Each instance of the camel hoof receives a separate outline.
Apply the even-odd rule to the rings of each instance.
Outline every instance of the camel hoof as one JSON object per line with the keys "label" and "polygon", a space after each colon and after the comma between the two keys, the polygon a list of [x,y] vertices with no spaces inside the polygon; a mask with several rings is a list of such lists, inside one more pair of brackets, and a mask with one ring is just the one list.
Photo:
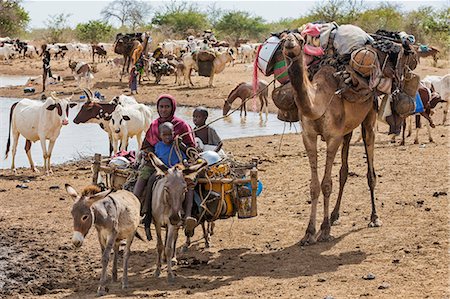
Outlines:
{"label": "camel hoof", "polygon": [[381,220],[377,218],[378,219],[374,219],[376,220],[370,222],[368,226],[369,227],[380,227],[382,226],[382,222]]}
{"label": "camel hoof", "polygon": [[332,220],[331,223],[332,226],[336,226],[341,224],[340,220],[338,219],[334,220]]}
{"label": "camel hoof", "polygon": [[315,237],[311,234],[308,234],[308,233],[301,239],[300,244],[301,246],[305,246],[312,245],[316,243],[316,241]]}
{"label": "camel hoof", "polygon": [[334,240],[334,236],[333,238],[331,235],[323,233],[325,234],[323,234],[321,233],[317,239],[317,242],[328,242]]}
{"label": "camel hoof", "polygon": [[34,168],[33,166],[32,171],[36,173],[40,173],[40,172],[35,166]]}

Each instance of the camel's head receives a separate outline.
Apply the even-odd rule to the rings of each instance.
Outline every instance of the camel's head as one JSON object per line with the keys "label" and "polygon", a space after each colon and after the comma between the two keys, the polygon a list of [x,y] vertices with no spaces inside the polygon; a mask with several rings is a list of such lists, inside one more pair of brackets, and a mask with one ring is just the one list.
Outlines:
{"label": "camel's head", "polygon": [[298,33],[297,33],[292,32],[288,34],[283,38],[283,54],[286,56],[291,57],[295,57],[301,54],[305,41],[302,36]]}

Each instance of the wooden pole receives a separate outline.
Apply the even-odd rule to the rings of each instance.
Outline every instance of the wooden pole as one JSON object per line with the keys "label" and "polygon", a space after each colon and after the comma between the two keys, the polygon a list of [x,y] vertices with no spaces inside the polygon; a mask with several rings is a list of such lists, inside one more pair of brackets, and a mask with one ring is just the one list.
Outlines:
{"label": "wooden pole", "polygon": [[254,167],[253,168],[250,172],[251,186],[252,190],[251,199],[251,217],[253,217],[257,216],[257,200],[256,196],[257,192],[257,185],[258,187],[257,180],[258,180],[257,173],[257,167],[258,159],[256,158],[252,158],[252,162],[254,163]]}
{"label": "wooden pole", "polygon": [[93,169],[93,173],[92,182],[94,185],[97,184],[98,178],[101,162],[101,154],[96,153],[94,156]]}

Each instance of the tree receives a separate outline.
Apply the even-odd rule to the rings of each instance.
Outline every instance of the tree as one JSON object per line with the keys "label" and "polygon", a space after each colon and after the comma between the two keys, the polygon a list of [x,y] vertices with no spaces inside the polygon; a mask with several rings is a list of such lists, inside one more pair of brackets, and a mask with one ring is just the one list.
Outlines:
{"label": "tree", "polygon": [[152,23],[161,27],[160,29],[165,29],[173,33],[177,33],[183,37],[187,34],[191,34],[193,32],[203,31],[207,27],[209,27],[209,23],[206,14],[199,11],[196,5],[192,3],[182,2],[171,2],[166,4],[164,10],[155,14],[152,20]]}
{"label": "tree", "polygon": [[86,41],[92,43],[97,43],[100,41],[110,40],[109,39],[111,36],[112,30],[112,26],[105,22],[100,21],[96,20],[92,20],[87,23],[81,23],[76,26],[76,34],[78,38],[82,41]]}
{"label": "tree", "polygon": [[354,22],[358,17],[361,13],[363,9],[363,0],[327,0],[327,1],[315,6],[310,13],[308,17],[316,21],[321,21],[330,22],[334,21],[340,24],[349,24]]}
{"label": "tree", "polygon": [[403,18],[402,14],[399,10],[398,6],[388,3],[383,3],[374,9],[370,9],[365,11],[359,16],[357,21],[355,21],[355,25],[360,27],[367,32],[375,32],[379,29],[383,29],[393,31],[401,31],[403,23]]}
{"label": "tree", "polygon": [[48,29],[47,40],[51,43],[60,42],[62,41],[64,32],[70,29],[68,25],[67,26],[67,21],[71,14],[66,14],[62,13],[60,14],[54,15],[50,15],[46,21],[45,23]]}
{"label": "tree", "polygon": [[224,14],[217,24],[216,29],[220,32],[227,35],[231,38],[236,42],[241,38],[248,38],[259,39],[262,34],[267,31],[268,27],[264,22],[264,20],[260,17],[252,17],[248,12],[242,11],[232,11]]}
{"label": "tree", "polygon": [[18,34],[24,31],[30,19],[28,13],[20,6],[21,0],[0,0],[0,36],[7,36],[11,35],[13,36]]}
{"label": "tree", "polygon": [[142,1],[132,0],[115,0],[109,4],[101,11],[101,15],[103,16],[104,20],[109,21],[112,19],[119,20],[121,27],[130,26],[133,31],[139,26],[145,25],[145,19],[150,15],[151,11],[151,7],[149,4]]}

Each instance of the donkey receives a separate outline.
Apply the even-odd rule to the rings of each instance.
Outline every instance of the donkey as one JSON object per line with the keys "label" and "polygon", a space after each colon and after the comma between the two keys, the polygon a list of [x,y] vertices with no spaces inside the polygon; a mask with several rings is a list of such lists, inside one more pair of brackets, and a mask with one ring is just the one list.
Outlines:
{"label": "donkey", "polygon": [[[172,260],[176,260],[176,243],[178,236],[178,232],[181,222],[181,215],[186,192],[187,192],[187,185],[184,179],[190,179],[194,180],[198,173],[207,165],[206,161],[188,167],[178,164],[169,168],[158,158],[153,153],[149,153],[150,160],[156,170],[157,175],[164,176],[156,182],[152,192],[152,215],[156,230],[157,236],[157,258],[156,262],[157,266],[154,276],[159,277],[161,270],[161,262],[163,250],[165,248],[165,255],[167,263],[168,281],[170,283],[174,282],[174,275],[172,269]],[[166,232],[165,245],[163,245],[161,234],[161,227],[166,225]]]}
{"label": "donkey", "polygon": [[[224,116],[230,111],[232,103],[238,98],[242,100],[240,112],[240,116],[244,111],[244,115],[247,116],[246,101],[250,98],[254,97],[253,86],[252,88],[252,83],[246,82],[242,82],[235,87],[229,94],[227,98],[224,103],[223,110],[223,114]],[[256,93],[259,93],[260,105],[261,105],[259,113],[261,117],[263,109],[265,107],[266,120],[268,116],[268,83],[263,80],[258,80],[258,85]]]}
{"label": "donkey", "polygon": [[110,190],[102,191],[98,186],[92,185],[85,188],[80,195],[69,184],[65,184],[66,192],[75,200],[71,211],[74,221],[74,232],[72,240],[75,247],[80,247],[83,243],[84,239],[92,225],[94,224],[97,230],[102,253],[102,271],[100,280],[100,284],[97,291],[97,295],[101,296],[106,294],[107,266],[109,262],[110,254],[112,247],[114,250],[114,255],[112,271],[112,281],[117,281],[117,264],[119,253],[119,245],[122,240],[126,240],[126,245],[123,256],[123,266],[122,289],[128,288],[128,261],[130,254],[130,248],[135,235],[142,240],[136,231],[140,221],[140,203],[138,198],[131,192],[124,190],[120,190],[114,193]]}

